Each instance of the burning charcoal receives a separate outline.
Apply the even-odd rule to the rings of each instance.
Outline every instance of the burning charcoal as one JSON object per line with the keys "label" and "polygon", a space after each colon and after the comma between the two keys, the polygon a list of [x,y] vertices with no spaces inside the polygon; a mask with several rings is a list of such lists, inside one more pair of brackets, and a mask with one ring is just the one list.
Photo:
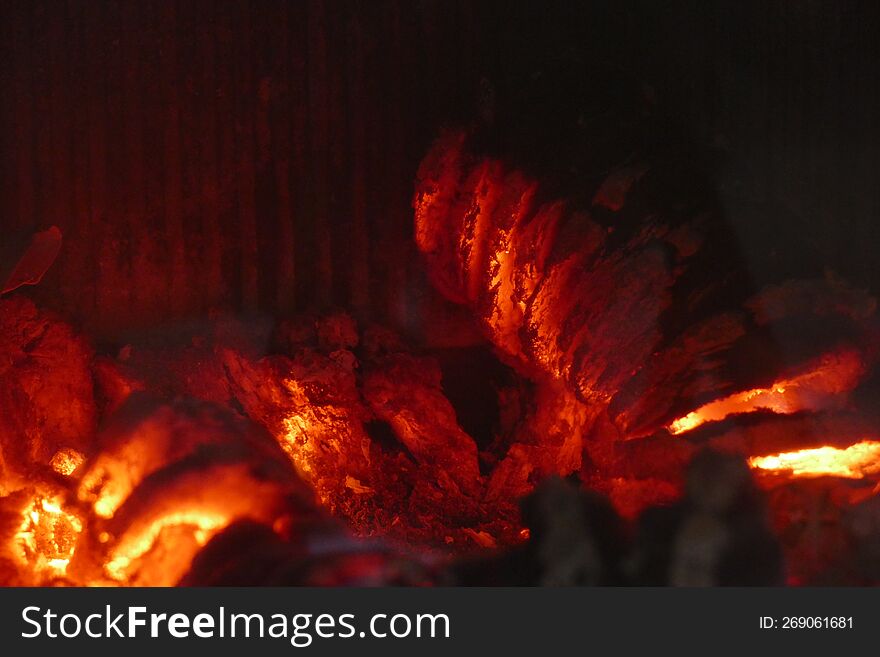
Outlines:
{"label": "burning charcoal", "polygon": [[[264,426],[288,455],[297,471],[316,491],[321,502],[346,521],[356,533],[393,536],[397,539],[461,550],[477,545],[484,533],[494,542],[496,536],[512,532],[509,514],[493,512],[503,505],[513,511],[513,499],[484,506],[481,499],[483,482],[478,469],[475,442],[458,426],[454,410],[441,389],[439,368],[435,362],[399,353],[372,354],[367,364],[360,363],[354,353],[343,348],[327,353],[303,346],[290,356],[269,356],[258,360],[228,349],[218,350],[234,396],[248,417]],[[384,348],[391,349],[395,340],[383,340]],[[367,370],[359,381],[360,369]]]}
{"label": "burning charcoal", "polygon": [[[0,497],[0,585],[19,585],[36,586],[73,583],[66,571],[80,540],[83,526],[83,519],[75,504],[70,504],[67,498],[67,490],[56,482],[34,478],[32,483],[8,495]],[[15,568],[16,572],[4,571],[4,562]]]}
{"label": "burning charcoal", "polygon": [[[596,196],[613,214],[634,206],[625,226],[610,224],[606,231],[601,213],[586,214],[579,193],[585,181],[573,180],[570,198],[560,193],[554,173],[528,175],[507,160],[481,152],[481,135],[462,131],[443,134],[421,164],[414,203],[417,241],[433,283],[448,300],[471,307],[488,338],[526,376],[541,385],[548,378],[562,382],[590,407],[606,409],[626,438],[647,436],[698,400],[720,400],[732,388],[738,392],[760,387],[781,398],[761,405],[789,413],[825,406],[856,387],[870,358],[869,321],[876,311],[876,299],[829,274],[825,279],[789,280],[784,269],[757,294],[743,283],[750,277],[730,249],[725,224],[705,188],[690,189],[678,170],[634,165],[626,167],[626,192],[609,201],[601,185]],[[810,365],[832,358],[842,349],[855,358],[856,368],[845,362],[842,371],[796,383],[786,398],[783,384]],[[665,216],[648,208],[664,206],[676,192],[688,198],[692,214]],[[767,326],[785,337],[789,356],[798,364],[785,363]],[[854,343],[841,347],[840,338],[849,335]]]}
{"label": "burning charcoal", "polygon": [[685,498],[673,507],[652,509],[645,512],[640,520],[634,562],[636,579],[643,584],[669,584],[679,586],[753,585],[776,585],[782,583],[782,565],[779,547],[766,519],[763,500],[754,485],[748,467],[740,458],[705,449],[696,456],[689,465]]}
{"label": "burning charcoal", "polygon": [[152,476],[135,489],[110,520],[99,523],[100,531],[110,534],[110,540],[99,553],[104,556],[104,573],[112,580],[144,585],[174,585],[187,569],[191,559],[212,535],[236,519],[250,518],[270,524],[285,514],[301,515],[314,513],[311,505],[306,503],[311,497],[289,468],[276,464],[272,467],[256,463],[244,449],[237,453],[215,448],[201,451],[193,457],[170,466]]}
{"label": "burning charcoal", "polygon": [[397,354],[383,359],[365,374],[362,393],[370,407],[379,418],[390,425],[396,435],[418,462],[435,468],[439,488],[458,493],[475,494],[480,483],[476,444],[458,425],[454,409],[441,390],[441,372],[436,362],[403,354]]}
{"label": "burning charcoal", "polygon": [[659,316],[673,302],[669,291],[676,279],[669,259],[686,261],[689,251],[678,252],[679,234],[649,215],[626,235],[610,239],[604,227],[567,200],[542,194],[542,182],[499,160],[472,151],[481,140],[476,136],[460,132],[443,135],[421,164],[415,200],[417,244],[424,255],[432,281],[449,300],[470,305],[482,323],[487,337],[531,378],[540,379],[538,372],[565,381],[584,402],[606,405],[642,365],[651,359],[661,338]]}
{"label": "burning charcoal", "polygon": [[99,438],[97,454],[84,471],[76,495],[91,508],[90,525],[68,573],[79,581],[156,585],[173,585],[188,568],[191,558],[217,532],[239,518],[250,518],[271,525],[286,519],[282,524],[291,528],[319,516],[312,491],[297,477],[279,446],[260,427],[213,404],[185,400],[166,405],[138,392],[125,403]]}
{"label": "burning charcoal", "polygon": [[21,474],[40,467],[48,467],[50,460],[61,449],[69,448],[84,452],[89,451],[96,424],[96,412],[92,380],[89,367],[92,356],[91,347],[67,325],[49,313],[39,310],[30,300],[14,296],[0,299],[0,453],[7,472]]}
{"label": "burning charcoal", "polygon": [[216,446],[232,450],[240,445],[249,447],[255,454],[284,461],[283,455],[274,442],[255,426],[219,407],[205,402],[189,401],[166,403],[146,393],[134,393],[109,420],[97,440],[95,456],[90,460],[81,476],[78,493],[80,499],[91,504],[99,517],[111,517],[132,491],[154,473],[168,465],[190,457],[207,447]]}
{"label": "burning charcoal", "polygon": [[354,372],[343,359],[330,357],[311,350],[302,350],[293,357],[272,356],[254,361],[231,350],[223,350],[221,355],[234,395],[248,416],[266,428],[286,453],[299,472],[315,489],[322,500],[334,506],[352,494],[345,486],[343,472],[369,486],[371,470],[369,466],[370,440],[363,425],[369,414],[360,399]]}
{"label": "burning charcoal", "polygon": [[[498,104],[499,121],[443,132],[421,162],[414,195],[415,237],[433,287],[447,300],[470,310],[487,340],[529,385],[521,416],[503,444],[507,452],[486,459],[489,501],[525,495],[543,476],[579,472],[586,484],[609,495],[620,512],[632,517],[649,504],[668,502],[681,489],[683,465],[696,447],[727,431],[723,443],[750,457],[774,454],[770,447],[787,439],[793,448],[832,445],[846,451],[841,461],[860,456],[858,475],[869,474],[874,446],[852,433],[857,425],[877,434],[869,396],[858,393],[876,360],[876,299],[832,274],[821,275],[774,254],[756,268],[730,247],[736,242],[708,179],[677,149],[643,138],[630,129],[664,121],[637,100],[621,108],[620,118],[638,106],[639,120],[621,127],[613,142],[598,150],[595,124],[587,119],[591,111],[572,95],[566,132],[532,120],[528,132],[521,129],[533,104],[557,106],[545,84],[559,72],[541,76],[543,81],[524,81],[512,98]],[[674,579],[706,583],[733,576],[739,562],[729,554],[748,553],[739,539],[752,541],[766,570],[751,579],[768,582],[778,575],[764,524],[712,506],[737,486],[735,475],[727,472],[701,496],[690,495],[687,508],[647,514],[645,524],[663,536],[655,555],[643,554],[643,577],[668,582],[670,555],[677,554],[683,564]],[[795,429],[827,413],[859,415],[865,421],[824,423],[838,433],[813,438]],[[767,235],[760,247],[771,254],[793,251],[795,235]],[[773,415],[791,415],[792,423],[769,427]],[[854,470],[838,466],[834,476],[847,476]],[[859,410],[852,407],[853,399],[869,399]],[[765,469],[753,458],[751,468]],[[682,533],[680,549],[672,545]]]}

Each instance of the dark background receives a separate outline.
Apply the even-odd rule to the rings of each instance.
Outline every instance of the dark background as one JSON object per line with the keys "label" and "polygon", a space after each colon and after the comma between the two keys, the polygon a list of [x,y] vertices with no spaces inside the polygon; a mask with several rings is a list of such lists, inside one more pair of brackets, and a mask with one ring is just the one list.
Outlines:
{"label": "dark background", "polygon": [[360,314],[415,330],[424,319],[428,295],[413,245],[410,201],[417,164],[440,126],[472,118],[487,88],[508,88],[552,62],[579,62],[630,78],[679,124],[688,140],[711,155],[707,165],[746,260],[762,249],[762,233],[795,233],[791,248],[863,285],[880,290],[874,256],[880,230],[880,95],[878,91],[879,3],[766,0],[762,2],[457,2],[453,0],[332,2],[101,2],[3,2],[0,19],[0,238],[8,242],[30,229],[57,224],[66,236],[62,256],[36,294],[110,340],[132,327],[175,321],[216,308],[286,314],[312,305],[352,307]]}

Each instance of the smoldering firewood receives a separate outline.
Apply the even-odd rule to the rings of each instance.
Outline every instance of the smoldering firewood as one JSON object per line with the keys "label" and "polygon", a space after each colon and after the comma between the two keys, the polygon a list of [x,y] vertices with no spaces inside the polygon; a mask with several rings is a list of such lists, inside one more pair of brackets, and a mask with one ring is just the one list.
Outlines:
{"label": "smoldering firewood", "polygon": [[553,475],[566,475],[579,470],[581,466],[584,440],[595,411],[577,398],[575,394],[563,386],[553,383],[547,383],[528,389],[522,404],[523,412],[511,433],[510,445],[489,477],[487,498],[491,500],[501,499],[511,495],[521,498],[532,490],[534,482]]}
{"label": "smoldering firewood", "polygon": [[751,417],[739,417],[694,431],[687,439],[697,444],[706,444],[719,450],[757,456],[827,446],[843,448],[856,443],[868,436],[876,435],[880,429],[880,415],[871,408],[868,412],[857,412],[846,410],[794,414],[789,416],[781,416],[770,412],[756,413]]}
{"label": "smoldering firewood", "polygon": [[[489,520],[491,536],[513,531],[505,513],[496,514],[481,506],[482,486],[473,440],[460,427],[440,383],[440,370],[433,358],[417,358],[407,352],[401,337],[382,327],[367,327],[362,342],[355,323],[345,314],[324,315],[304,314],[300,321],[280,323],[272,344],[286,353],[263,355],[241,330],[227,331],[204,329],[204,340],[131,344],[123,357],[98,359],[94,367],[103,409],[110,411],[135,390],[143,388],[163,397],[193,396],[236,409],[268,430],[296,468],[334,512],[348,519],[353,529],[366,533],[389,532],[416,542],[431,541],[464,549],[479,542]],[[410,451],[407,440],[414,446],[423,439],[426,447]],[[502,500],[506,509],[515,510],[513,498]],[[384,394],[389,402],[373,405]]]}
{"label": "smoldering firewood", "polygon": [[[225,449],[220,456],[213,450],[204,450],[192,457],[153,474],[134,490],[112,519],[97,526],[99,530],[108,532],[111,537],[100,552],[109,564],[120,563],[118,571],[130,585],[175,585],[199,548],[199,532],[214,532],[236,519],[249,518],[268,524],[287,515],[291,524],[318,513],[311,492],[305,489],[288,467],[249,462],[246,453],[234,454]],[[167,528],[169,535],[154,535],[156,525]],[[139,547],[150,538],[149,550]],[[179,527],[183,538],[177,538],[173,532]],[[193,531],[196,541],[187,540]]]}
{"label": "smoldering firewood", "polygon": [[364,376],[363,387],[364,399],[377,417],[390,425],[398,438],[419,462],[436,469],[437,475],[445,474],[437,480],[442,487],[466,494],[474,495],[480,485],[480,477],[476,445],[473,439],[462,430],[457,421],[454,408],[441,390],[441,371],[435,360],[421,359],[405,354],[396,354],[384,358],[373,364]]}
{"label": "smoldering firewood", "polygon": [[[415,197],[417,241],[434,284],[449,300],[470,306],[488,338],[530,379],[560,379],[587,404],[605,406],[626,437],[646,436],[683,411],[734,391],[760,387],[787,375],[786,368],[820,357],[844,342],[868,365],[870,360],[869,320],[876,311],[874,298],[834,277],[797,280],[781,269],[777,281],[756,292],[743,286],[733,289],[734,281],[749,278],[743,263],[725,256],[724,271],[715,260],[728,245],[723,216],[704,198],[688,200],[695,214],[672,217],[649,211],[668,203],[659,178],[632,191],[638,198],[625,225],[603,228],[601,218],[582,210],[575,195],[551,197],[546,179],[527,174],[507,161],[482,153],[479,136],[461,132],[443,135],[423,161]],[[779,335],[785,335],[785,358],[779,348]]]}
{"label": "smoldering firewood", "polygon": [[[481,500],[483,483],[478,468],[476,443],[459,427],[454,410],[442,390],[439,366],[434,360],[399,351],[402,342],[385,331],[367,329],[364,348],[355,352],[338,346],[352,343],[351,322],[338,319],[329,322],[340,325],[323,339],[294,347],[290,354],[253,358],[232,349],[218,348],[232,394],[244,412],[267,429],[283,447],[300,473],[315,489],[324,503],[349,522],[355,532],[389,534],[406,541],[436,543],[466,550],[476,540],[466,532],[487,518],[496,522],[502,532],[510,524],[502,512],[493,517]],[[505,500],[504,505],[513,509],[513,500]]]}
{"label": "smoldering firewood", "polygon": [[134,392],[118,411],[109,418],[97,438],[93,454],[80,477],[78,495],[81,500],[99,505],[98,515],[110,515],[140,483],[159,470],[186,459],[208,447],[250,451],[251,457],[286,464],[286,458],[276,442],[256,425],[215,404],[194,400],[181,400],[170,403],[145,392]]}
{"label": "smoldering firewood", "polygon": [[[756,262],[742,258],[731,246],[736,240],[706,177],[668,143],[648,155],[636,144],[623,162],[593,152],[600,140],[579,111],[562,145],[557,127],[538,123],[523,142],[511,121],[444,132],[421,163],[414,196],[415,236],[433,286],[447,299],[470,309],[486,337],[523,378],[532,381],[536,408],[489,474],[489,498],[524,493],[542,476],[575,472],[633,513],[681,488],[682,465],[698,443],[727,432],[719,443],[749,456],[770,453],[785,441],[794,448],[842,442],[859,427],[876,428],[870,404],[852,408],[853,393],[869,374],[877,358],[876,299],[832,274],[772,254],[791,250],[791,236],[763,236]],[[644,531],[657,534],[657,547],[644,546],[638,576],[659,583],[778,582],[778,550],[755,504],[736,511],[701,507],[724,486],[700,498],[690,494],[678,506],[645,514]],[[688,419],[701,406],[731,397],[733,413],[751,414],[769,403],[767,412],[750,417],[740,432],[737,418],[711,417],[709,426],[677,441],[671,436],[673,420]],[[857,415],[857,421],[824,424],[844,431],[826,437],[800,432],[815,418],[820,433],[825,415]],[[618,449],[614,443],[647,439],[649,444]],[[758,565],[748,572],[741,571],[751,550]],[[653,446],[662,444],[661,458],[650,459]],[[769,412],[793,415],[778,422]],[[740,396],[755,403],[737,405]]]}
{"label": "smoldering firewood", "polygon": [[749,469],[739,457],[706,450],[695,456],[688,469],[685,499],[672,507],[649,509],[640,519],[632,564],[632,576],[639,584],[687,586],[748,585],[777,585],[783,582],[781,550],[767,520],[762,496],[754,485]]}
{"label": "smoldering firewood", "polygon": [[339,496],[346,492],[340,472],[345,472],[360,482],[369,482],[370,439],[363,426],[370,415],[360,398],[353,363],[348,359],[333,356],[310,349],[301,349],[291,356],[274,355],[258,359],[250,358],[232,349],[220,349],[219,354],[234,397],[248,416],[266,428],[286,452],[300,472],[328,503],[335,506]]}
{"label": "smoldering firewood", "polygon": [[[738,392],[769,385],[801,366],[843,347],[852,352],[861,366],[827,395],[805,395],[804,410],[842,404],[873,362],[871,322],[876,310],[875,298],[832,275],[773,257],[774,249],[791,245],[770,234],[761,244],[761,284],[753,285],[753,266],[731,246],[736,240],[709,180],[686,144],[662,140],[664,120],[651,110],[622,125],[601,112],[592,123],[589,94],[559,98],[543,82],[527,81],[498,110],[507,120],[442,133],[420,165],[414,198],[416,241],[434,286],[448,300],[470,308],[486,337],[520,373],[538,386],[561,386],[591,408],[606,414],[624,439],[647,437],[702,404]],[[520,472],[530,443],[514,444],[507,467]],[[556,472],[571,473],[570,451],[560,450]],[[552,123],[534,107],[554,108],[562,103],[567,120],[555,111]],[[616,97],[631,111],[643,103],[624,94]],[[530,123],[528,138],[514,115]],[[615,124],[614,138],[609,141],[609,121]],[[556,451],[549,438],[544,453]],[[591,423],[595,412],[581,414]]]}
{"label": "smoldering firewood", "polygon": [[52,314],[39,309],[29,300],[18,296],[0,299],[0,452],[7,472],[23,474],[33,468],[46,466],[59,449],[72,448],[82,452],[88,451],[96,426],[96,409],[89,365],[92,357],[92,348],[71,327]]}
{"label": "smoldering firewood", "polygon": [[125,403],[98,440],[100,448],[81,478],[77,499],[90,507],[90,522],[68,571],[81,582],[110,580],[129,584],[172,585],[182,574],[206,537],[239,518],[250,518],[270,524],[283,519],[288,527],[323,515],[317,508],[314,493],[295,473],[278,444],[257,425],[211,403],[181,400],[169,405],[137,392]]}

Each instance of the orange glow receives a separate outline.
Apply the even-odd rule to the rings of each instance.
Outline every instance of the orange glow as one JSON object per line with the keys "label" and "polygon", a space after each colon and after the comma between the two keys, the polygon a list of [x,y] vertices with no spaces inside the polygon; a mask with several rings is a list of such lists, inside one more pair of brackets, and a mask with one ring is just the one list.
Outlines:
{"label": "orange glow", "polygon": [[29,564],[36,575],[63,576],[75,551],[76,543],[82,528],[82,524],[79,518],[62,509],[60,498],[37,497],[33,500],[32,505],[25,510],[21,524],[14,538],[20,549],[20,555],[23,563]]}
{"label": "orange glow", "polygon": [[680,434],[696,428],[707,422],[719,421],[731,415],[751,412],[759,410],[769,410],[782,414],[792,413],[799,409],[793,407],[790,402],[791,394],[785,385],[780,384],[764,389],[756,389],[734,394],[722,399],[709,403],[690,413],[674,421],[667,427],[671,434]]}
{"label": "orange glow", "polygon": [[55,453],[50,462],[50,465],[54,471],[64,476],[69,476],[73,474],[79,466],[83,463],[85,458],[83,454],[74,449],[62,449]]}
{"label": "orange glow", "polygon": [[860,356],[852,351],[843,350],[823,357],[816,365],[804,373],[788,379],[781,380],[768,387],[739,392],[707,404],[669,424],[667,428],[671,434],[680,434],[692,430],[708,422],[720,421],[732,415],[767,410],[781,414],[789,414],[804,410],[816,410],[828,404],[831,398],[851,390],[857,383],[863,371]]}
{"label": "orange glow", "polygon": [[880,441],[865,440],[843,449],[830,446],[807,449],[767,456],[753,457],[749,459],[749,465],[755,469],[788,474],[795,477],[810,477],[829,476],[852,479],[860,479],[870,475],[880,473]]}
{"label": "orange glow", "polygon": [[215,533],[226,526],[230,520],[222,514],[198,511],[177,511],[157,519],[147,526],[145,530],[133,536],[129,536],[116,547],[105,567],[106,574],[114,580],[123,581],[128,577],[130,566],[154,547],[164,531],[176,528],[185,528],[190,530],[195,543],[199,548],[205,545]]}
{"label": "orange glow", "polygon": [[292,406],[281,420],[280,432],[276,434],[276,439],[293,464],[297,472],[313,488],[322,504],[328,504],[333,493],[339,489],[339,480],[344,481],[345,488],[359,494],[373,491],[354,477],[347,477],[327,470],[326,459],[328,454],[342,453],[345,440],[351,438],[352,409],[334,404],[317,405],[310,401],[304,384],[292,377],[282,381],[292,401]]}

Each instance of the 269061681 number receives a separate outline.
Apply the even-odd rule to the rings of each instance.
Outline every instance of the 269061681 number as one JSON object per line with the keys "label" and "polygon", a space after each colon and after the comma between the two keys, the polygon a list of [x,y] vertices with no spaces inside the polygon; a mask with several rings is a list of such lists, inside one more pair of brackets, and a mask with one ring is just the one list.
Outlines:
{"label": "269061681 number", "polygon": [[792,617],[782,617],[780,625],[781,629],[851,629],[853,626],[853,617],[826,617],[794,616]]}

